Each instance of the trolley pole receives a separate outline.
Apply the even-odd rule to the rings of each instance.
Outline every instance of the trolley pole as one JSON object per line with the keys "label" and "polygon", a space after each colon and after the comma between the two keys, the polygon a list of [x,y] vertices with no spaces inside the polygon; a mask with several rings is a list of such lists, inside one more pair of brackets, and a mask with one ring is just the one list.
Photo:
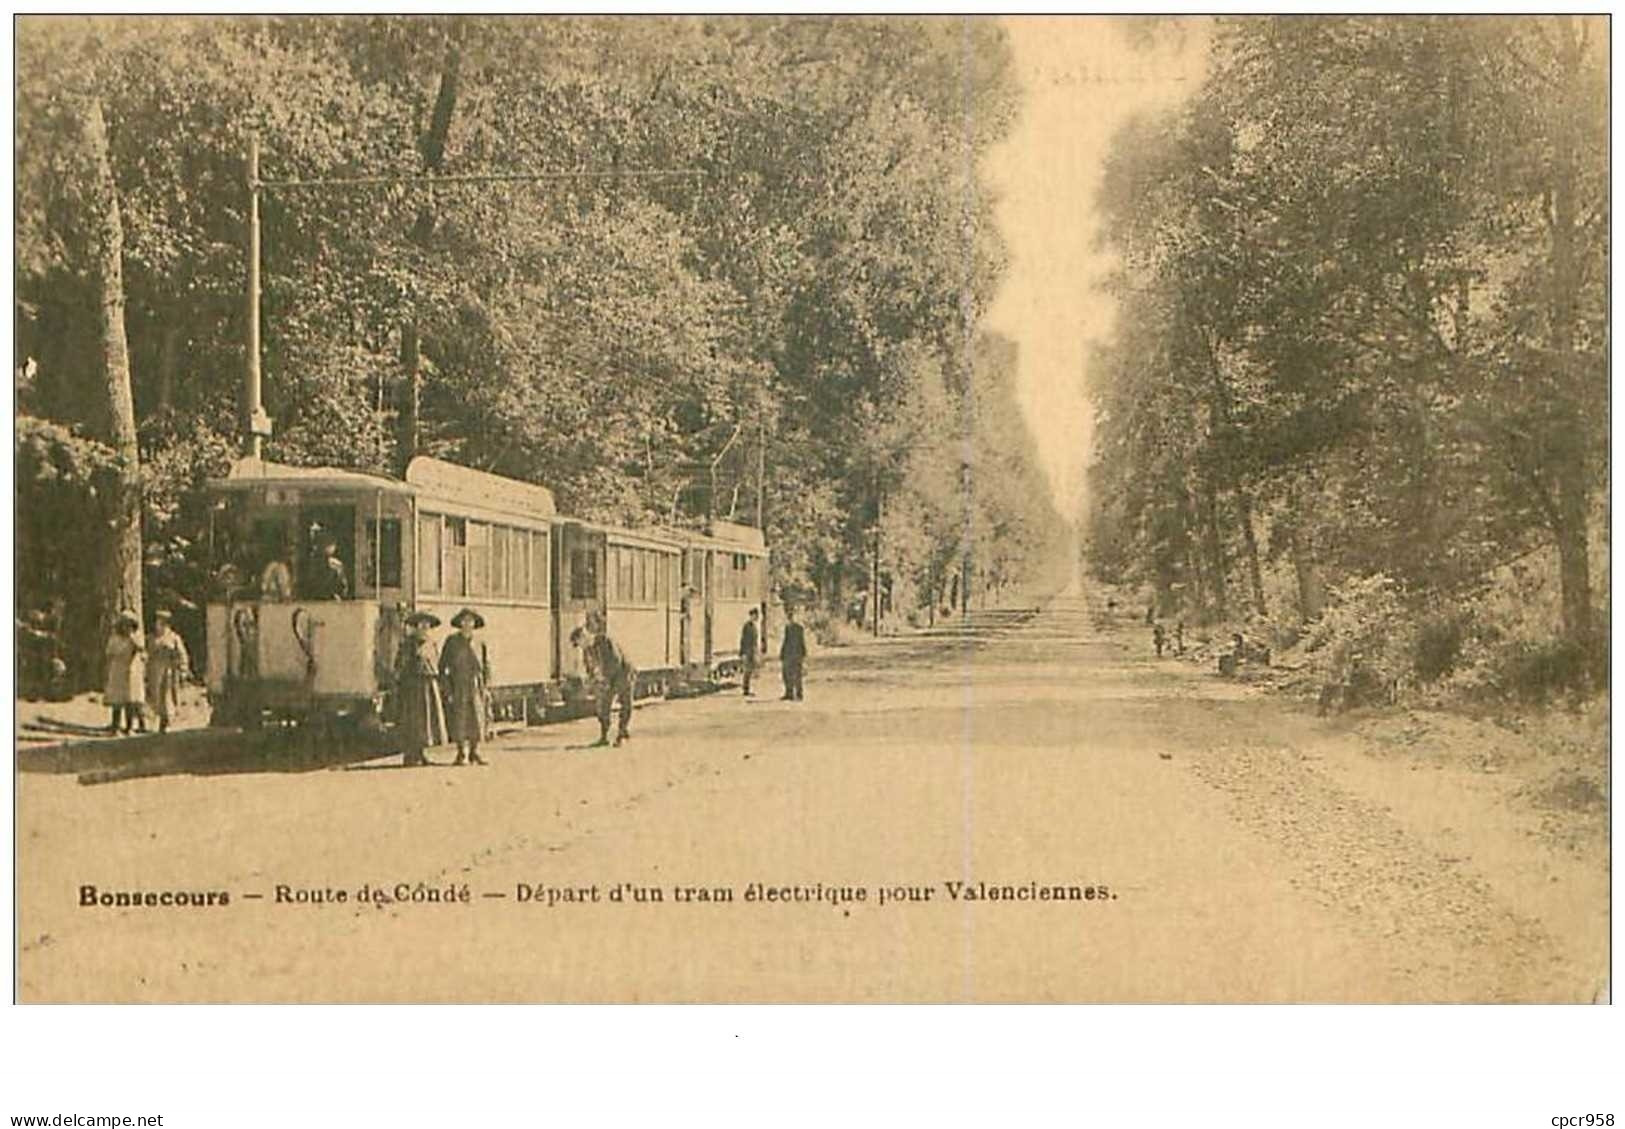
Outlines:
{"label": "trolley pole", "polygon": [[[589,170],[452,175],[324,177],[301,179],[260,179],[258,134],[249,134],[245,166],[245,185],[248,197],[245,362],[242,396],[244,421],[244,454],[257,459],[262,456],[262,440],[272,434],[272,423],[262,404],[261,357],[261,237],[260,204],[262,192],[331,188],[356,189],[402,186],[429,188],[452,186],[478,186],[514,183],[568,182],[605,179],[699,179],[704,174],[692,169]],[[715,495],[716,477],[713,463],[711,494]],[[418,424],[414,390],[413,427]],[[714,509],[714,499],[708,502],[708,521]]]}

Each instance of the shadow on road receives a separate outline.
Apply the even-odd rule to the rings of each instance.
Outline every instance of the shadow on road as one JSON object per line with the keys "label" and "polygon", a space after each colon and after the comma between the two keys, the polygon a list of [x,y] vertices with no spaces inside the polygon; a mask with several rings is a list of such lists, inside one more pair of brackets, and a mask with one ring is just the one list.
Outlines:
{"label": "shadow on road", "polygon": [[212,775],[254,773],[298,773],[315,771],[373,760],[392,752],[386,734],[346,734],[341,737],[286,729],[246,732],[236,729],[218,728],[65,742],[46,747],[17,749],[17,764],[20,772],[77,776],[81,784],[98,784],[169,775]]}

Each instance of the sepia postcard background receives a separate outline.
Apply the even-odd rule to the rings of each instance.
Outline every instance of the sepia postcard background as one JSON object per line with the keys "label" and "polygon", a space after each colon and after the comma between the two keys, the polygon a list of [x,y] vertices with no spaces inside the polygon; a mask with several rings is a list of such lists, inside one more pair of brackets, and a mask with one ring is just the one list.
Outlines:
{"label": "sepia postcard background", "polygon": [[[25,17],[16,22],[16,996],[22,1002],[1607,1002],[1609,998],[1609,29],[1605,17]],[[403,766],[390,733],[265,720],[210,728],[209,669],[223,663],[229,482],[277,466],[393,490],[414,455],[549,488],[562,518],[658,538],[764,534],[761,573],[717,555],[759,585],[761,666],[743,694],[738,623],[717,617],[714,661],[643,688],[627,743],[598,748],[591,708],[541,726],[499,708],[481,766]],[[441,614],[478,606],[498,691],[532,660],[568,663],[567,621],[525,596],[506,527],[490,543],[394,544],[416,568],[459,569]],[[196,678],[174,688],[167,734],[109,736],[108,641],[123,609],[151,649],[157,610],[169,612]],[[358,615],[385,613],[383,569],[355,544],[339,550]],[[805,700],[781,700],[788,611],[807,637]],[[627,564],[632,589],[676,625],[678,596]]]}

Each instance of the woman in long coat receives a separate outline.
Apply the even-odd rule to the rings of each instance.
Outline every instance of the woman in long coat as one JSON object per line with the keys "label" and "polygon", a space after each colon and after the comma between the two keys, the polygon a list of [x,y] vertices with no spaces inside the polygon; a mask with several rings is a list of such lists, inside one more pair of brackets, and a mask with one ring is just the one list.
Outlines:
{"label": "woman in long coat", "polygon": [[403,749],[403,765],[429,765],[424,749],[445,744],[448,740],[445,714],[438,685],[438,652],[426,633],[427,629],[440,625],[438,618],[425,612],[418,612],[406,617],[405,624],[406,632],[397,655],[395,668],[397,727]]}
{"label": "woman in long coat", "polygon": [[121,611],[118,616],[105,650],[107,669],[104,700],[111,709],[109,732],[118,732],[121,726],[124,733],[129,734],[133,724],[142,732],[146,731],[142,704],[145,690],[144,648],[138,633],[139,619],[131,611]]}
{"label": "woman in long coat", "polygon": [[171,627],[171,615],[166,609],[155,613],[154,633],[147,644],[146,685],[146,701],[158,719],[159,733],[166,732],[179,703],[179,688],[189,674],[189,656],[183,640]]}
{"label": "woman in long coat", "polygon": [[468,764],[484,764],[477,749],[488,724],[488,690],[491,678],[490,662],[485,642],[474,637],[474,632],[485,627],[483,616],[465,607],[450,621],[458,632],[446,640],[441,652],[439,670],[445,687],[451,739],[458,744],[455,764],[464,764],[466,747]]}

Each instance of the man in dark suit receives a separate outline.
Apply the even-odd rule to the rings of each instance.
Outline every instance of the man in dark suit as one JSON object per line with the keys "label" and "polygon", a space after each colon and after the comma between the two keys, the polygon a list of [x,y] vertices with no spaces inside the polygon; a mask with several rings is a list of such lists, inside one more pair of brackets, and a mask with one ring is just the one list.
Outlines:
{"label": "man in dark suit", "polygon": [[787,606],[785,610],[786,620],[780,653],[781,673],[784,685],[783,700],[802,700],[804,666],[807,650],[803,626],[797,620],[795,608]]}
{"label": "man in dark suit", "polygon": [[741,671],[744,696],[753,696],[751,685],[753,676],[757,667],[760,650],[758,622],[758,608],[752,607],[742,628],[740,640],[740,651]]}

